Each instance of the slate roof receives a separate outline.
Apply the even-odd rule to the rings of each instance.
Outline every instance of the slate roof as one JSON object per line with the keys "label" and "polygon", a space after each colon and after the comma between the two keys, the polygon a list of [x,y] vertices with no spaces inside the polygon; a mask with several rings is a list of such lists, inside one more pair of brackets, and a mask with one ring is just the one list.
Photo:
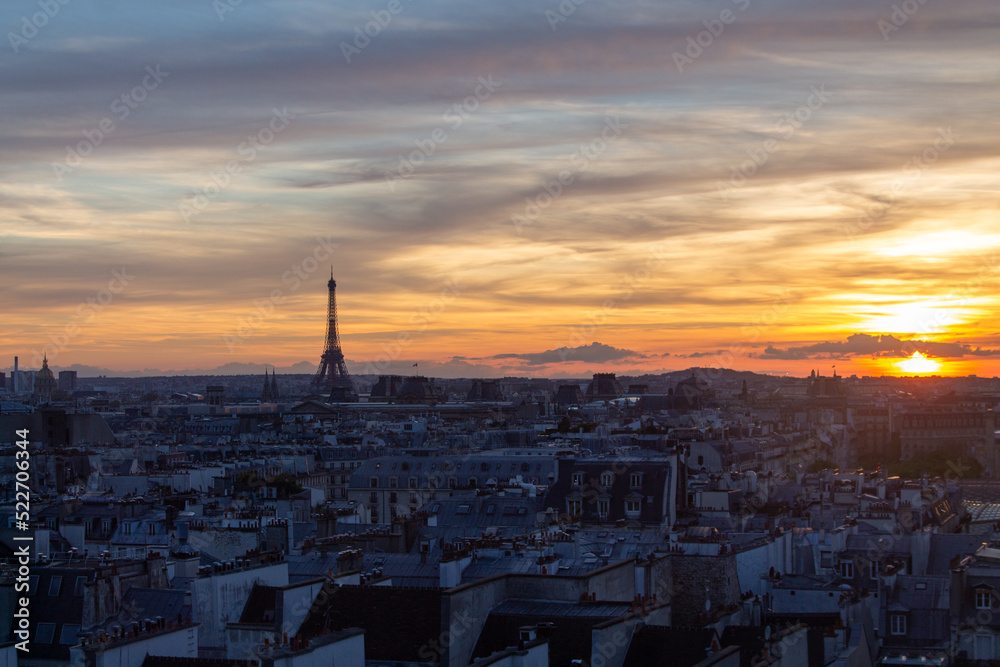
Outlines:
{"label": "slate roof", "polygon": [[83,614],[83,583],[95,575],[92,568],[33,567],[30,575],[31,585],[29,593],[31,615],[29,631],[32,639],[31,654],[34,659],[69,662],[69,647],[79,643],[74,634],[81,629]]}
{"label": "slate roof", "polygon": [[679,667],[690,667],[705,659],[713,639],[717,636],[714,630],[702,628],[679,628],[643,625],[634,633],[623,663],[623,667],[659,667],[666,664]]}
{"label": "slate roof", "polygon": [[535,527],[537,513],[545,511],[544,498],[500,495],[483,496],[473,495],[460,495],[433,501],[425,509],[437,517],[437,526],[455,526],[484,528],[495,527],[505,527],[511,529],[503,533],[508,536],[520,534],[529,531]]}
{"label": "slate roof", "polygon": [[365,632],[365,660],[380,660],[424,662],[431,642],[439,642],[442,635],[442,589],[371,586],[332,585],[328,583],[324,588],[327,595],[320,594],[301,626],[303,636],[314,636],[321,633],[326,626],[335,631],[346,628],[362,628]]}
{"label": "slate roof", "polygon": [[462,583],[468,583],[503,574],[529,574],[537,572],[538,568],[533,558],[528,558],[513,556],[508,557],[504,556],[496,559],[488,560],[480,558],[469,564],[463,572]]}
{"label": "slate roof", "polygon": [[932,646],[949,639],[951,619],[950,612],[950,576],[917,576],[899,575],[888,600],[883,603],[888,611],[907,612],[907,633],[905,638],[889,635],[885,639],[886,645],[901,646]]}
{"label": "slate roof", "polygon": [[128,589],[122,599],[122,607],[125,612],[125,620],[132,620],[150,618],[161,616],[167,620],[176,620],[179,613],[184,619],[191,616],[190,602],[186,600],[186,592],[181,590],[140,588],[133,587]]}
{"label": "slate roof", "polygon": [[[366,460],[352,475],[351,488],[370,488],[371,477],[378,478],[379,488],[390,488],[390,479],[396,476],[399,490],[404,491],[408,488],[409,478],[416,477],[418,488],[429,488],[431,475],[439,480],[455,477],[460,486],[466,486],[470,478],[475,478],[477,487],[485,487],[489,481],[500,482],[519,475],[525,480],[536,479],[538,484],[548,484],[550,476],[556,475],[556,464],[554,455],[472,455],[463,457],[427,456],[385,456]],[[438,483],[443,488],[448,485]]]}
{"label": "slate roof", "polygon": [[[612,521],[629,519],[625,512],[627,499],[638,498],[640,511],[638,518],[639,522],[659,524],[668,518],[662,509],[666,503],[665,494],[673,494],[676,490],[668,482],[672,460],[646,450],[636,450],[619,456],[611,457],[594,457],[560,460],[559,478],[550,488],[545,500],[546,506],[555,508],[562,513],[568,512],[567,500],[580,501],[583,520],[598,520],[598,499],[605,499],[609,501],[608,513],[605,521]],[[605,472],[615,472],[611,485],[605,489],[599,482]],[[636,489],[631,486],[633,473],[642,473],[640,486]],[[583,486],[572,485],[575,473],[583,473]]]}
{"label": "slate roof", "polygon": [[194,658],[157,656],[147,655],[142,663],[142,667],[257,667],[260,662],[256,660],[223,659],[201,658]]}
{"label": "slate roof", "polygon": [[238,622],[242,624],[268,625],[273,626],[275,622],[275,593],[279,588],[255,583],[251,589]]}
{"label": "slate roof", "polygon": [[575,658],[590,662],[592,628],[602,622],[623,616],[631,611],[631,605],[614,603],[582,603],[511,599],[498,604],[489,614],[473,651],[473,660],[483,658],[509,647],[518,645],[520,627],[545,622],[552,622],[553,626],[548,639],[549,663],[552,667],[568,667]]}
{"label": "slate roof", "polygon": [[382,578],[392,577],[393,586],[412,586],[435,587],[440,585],[439,565],[438,558],[429,555],[426,563],[421,563],[419,554],[399,553],[368,553],[363,556],[364,568],[366,572],[378,568],[382,568]]}
{"label": "slate roof", "polygon": [[983,535],[957,534],[932,534],[927,569],[927,575],[947,575],[955,564],[954,560],[973,554],[986,542]]}
{"label": "slate roof", "polygon": [[630,604],[610,602],[592,603],[586,603],[525,599],[508,599],[499,604],[491,610],[491,614],[498,614],[545,617],[579,617],[606,619],[616,618],[627,614],[633,609]]}

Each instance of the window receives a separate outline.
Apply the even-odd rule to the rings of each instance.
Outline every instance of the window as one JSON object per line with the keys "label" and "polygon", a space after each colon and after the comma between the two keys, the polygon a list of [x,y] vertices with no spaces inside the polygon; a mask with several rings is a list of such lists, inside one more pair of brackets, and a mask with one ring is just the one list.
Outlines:
{"label": "window", "polygon": [[850,560],[840,561],[840,573],[842,577],[847,578],[854,578],[855,574],[854,562]]}
{"label": "window", "polygon": [[631,514],[639,514],[641,511],[641,501],[637,500],[626,500],[626,513]]}
{"label": "window", "polygon": [[371,492],[369,498],[370,504],[375,505],[378,503],[378,496],[377,492]]}
{"label": "window", "polygon": [[457,507],[456,514],[459,515],[466,515],[470,514],[471,510],[471,505],[467,504],[462,504]]}
{"label": "window", "polygon": [[59,596],[61,585],[62,580],[62,576],[55,575],[50,578],[50,583],[48,591],[48,596]]}
{"label": "window", "polygon": [[643,477],[642,473],[631,473],[630,478],[630,488],[642,488],[642,479]]}
{"label": "window", "polygon": [[371,477],[370,478],[370,487],[373,488],[378,488],[378,478],[374,476],[373,476]]}
{"label": "window", "polygon": [[573,486],[582,486],[583,482],[583,473],[579,472],[572,473],[571,481]]}
{"label": "window", "polygon": [[486,514],[489,515],[494,515],[496,511],[496,505],[494,504],[489,504],[486,508]]}
{"label": "window", "polygon": [[900,636],[905,635],[907,630],[906,616],[902,614],[895,614],[890,616],[890,631],[891,635]]}
{"label": "window", "polygon": [[415,477],[409,477],[408,484],[409,482],[409,488],[412,489],[416,489],[417,487],[417,478]]}
{"label": "window", "polygon": [[397,477],[394,476],[390,478],[390,488],[394,488],[392,489],[398,488],[398,481]]}
{"label": "window", "polygon": [[986,587],[975,589],[975,608],[980,610],[991,609],[992,607],[992,589]]}
{"label": "window", "polygon": [[389,497],[389,501],[392,505],[393,504],[397,503],[397,493],[395,492],[390,492]]}
{"label": "window", "polygon": [[876,560],[872,562],[870,568],[870,578],[873,580],[877,580],[879,576],[881,569],[881,561]]}
{"label": "window", "polygon": [[449,488],[454,489],[458,488],[458,481],[456,477],[450,477],[449,476],[448,481]]}
{"label": "window", "polygon": [[993,637],[989,635],[976,635],[976,641],[974,655],[974,659],[981,660],[988,660],[993,658]]}
{"label": "window", "polygon": [[73,595],[77,597],[83,596],[84,592],[84,588],[87,577],[85,576],[78,576],[75,580],[74,591]]}
{"label": "window", "polygon": [[412,505],[416,505],[418,501],[417,500],[417,494],[413,493],[409,493],[409,503]]}
{"label": "window", "polygon": [[581,501],[577,500],[568,500],[567,503],[567,513],[574,516],[579,516],[581,513]]}
{"label": "window", "polygon": [[603,472],[600,478],[601,486],[606,488],[612,486],[614,481],[614,474],[611,472]]}
{"label": "window", "polygon": [[609,513],[610,501],[606,499],[599,499],[598,502],[598,514],[602,519],[606,519]]}
{"label": "window", "polygon": [[54,638],[55,624],[53,623],[40,623],[37,625],[34,639],[36,643],[43,644],[51,644]]}
{"label": "window", "polygon": [[74,624],[64,624],[61,628],[59,640],[59,645],[73,646],[80,642],[75,635],[79,632],[81,626]]}

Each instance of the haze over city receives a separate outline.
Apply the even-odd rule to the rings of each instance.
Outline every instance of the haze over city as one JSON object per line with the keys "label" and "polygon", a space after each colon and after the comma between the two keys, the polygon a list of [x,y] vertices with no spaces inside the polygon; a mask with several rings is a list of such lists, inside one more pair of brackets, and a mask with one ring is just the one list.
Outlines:
{"label": "haze over city", "polygon": [[351,372],[411,370],[447,377],[570,376],[602,371],[636,375],[703,366],[806,375],[813,369],[844,374],[998,375],[997,276],[998,70],[995,2],[784,2],[624,2],[386,3],[182,1],[163,4],[76,0],[56,3],[41,22],[38,2],[6,2],[0,12],[7,44],[0,58],[0,189],[1,357],[37,369],[43,354],[54,368],[87,367],[105,372],[210,370],[251,363],[310,373],[322,352],[329,267],[337,278],[340,334]]}

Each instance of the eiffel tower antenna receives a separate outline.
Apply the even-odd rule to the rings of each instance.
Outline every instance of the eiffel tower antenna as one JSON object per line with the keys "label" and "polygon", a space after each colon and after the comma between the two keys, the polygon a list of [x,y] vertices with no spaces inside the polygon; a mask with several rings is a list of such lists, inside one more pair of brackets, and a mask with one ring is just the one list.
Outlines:
{"label": "eiffel tower antenna", "polygon": [[336,295],[336,283],[333,277],[333,268],[331,265],[331,277],[328,283],[329,294],[326,338],[324,348],[316,375],[313,379],[311,388],[313,393],[328,394],[331,401],[340,402],[354,402],[358,400],[351,378],[347,369],[340,342],[337,318]]}

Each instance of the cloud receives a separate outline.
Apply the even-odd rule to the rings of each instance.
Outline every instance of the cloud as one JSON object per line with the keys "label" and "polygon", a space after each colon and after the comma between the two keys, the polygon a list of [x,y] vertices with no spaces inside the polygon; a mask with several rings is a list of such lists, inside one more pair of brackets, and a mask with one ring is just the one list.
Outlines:
{"label": "cloud", "polygon": [[931,357],[942,357],[959,358],[967,356],[980,356],[985,357],[1000,356],[1000,349],[985,349],[956,342],[942,342],[913,339],[904,340],[890,334],[875,335],[865,334],[852,334],[845,341],[817,343],[810,345],[782,349],[768,345],[763,352],[751,355],[759,359],[796,360],[829,358],[842,359],[860,356],[883,357],[909,357],[916,351]]}
{"label": "cloud", "polygon": [[593,342],[592,344],[575,347],[563,347],[536,353],[505,353],[494,355],[488,358],[497,360],[510,359],[518,359],[533,365],[541,365],[568,362],[585,362],[598,363],[616,361],[633,358],[645,358],[645,355],[632,350],[616,348],[599,342]]}
{"label": "cloud", "polygon": [[[242,360],[286,364],[318,357],[323,332],[327,263],[294,279],[319,237],[335,239],[341,330],[347,354],[371,360],[401,331],[414,335],[413,357],[485,361],[492,367],[635,360],[649,367],[663,348],[680,357],[748,340],[740,325],[764,321],[770,329],[752,342],[773,341],[759,361],[850,353],[850,348],[811,349],[804,344],[852,328],[852,307],[881,291],[901,298],[946,293],[977,277],[977,254],[996,246],[994,196],[1000,105],[994,92],[995,0],[926,4],[886,40],[876,22],[891,19],[887,4],[845,0],[835,3],[726,3],[737,18],[681,73],[672,58],[718,16],[719,8],[689,1],[584,3],[553,30],[546,15],[558,2],[411,2],[348,64],[341,49],[381,6],[321,0],[239,3],[221,18],[208,0],[110,0],[68,5],[19,50],[0,53],[0,99],[4,100],[0,197],[3,334],[0,355],[25,357],[70,325],[81,327],[58,361],[102,368],[215,368],[235,358],[221,342],[278,290],[281,301],[239,349]],[[879,254],[898,237],[919,238],[922,224],[940,230],[944,220],[976,237],[968,246],[934,258]],[[569,336],[594,313],[618,345],[500,354],[508,350],[540,350]],[[125,266],[138,278],[96,317],[80,324],[77,309],[98,296],[113,270]],[[285,106],[297,117],[247,162],[238,147]],[[918,176],[904,166],[932,144],[940,124],[953,125],[960,139]],[[229,182],[191,224],[183,223],[177,205],[213,183],[213,176]],[[780,121],[806,104],[811,86],[825,86],[831,98],[790,136]],[[125,116],[115,103],[141,83],[149,65],[170,75]],[[466,117],[445,116],[491,74],[502,85]],[[617,117],[630,126],[581,168],[580,147],[599,146],[606,117]],[[968,322],[989,322],[996,309],[995,289],[970,293]],[[787,285],[805,297],[772,320],[773,295]],[[17,32],[27,3],[0,3],[0,23]],[[413,154],[421,164],[390,191],[384,176]],[[91,154],[60,180],[52,168],[80,145]],[[456,277],[467,287],[439,313],[436,299],[445,282]],[[519,235],[510,220],[535,200],[545,205]],[[755,173],[722,199],[718,186],[747,164]],[[872,206],[883,212],[853,240],[844,235]],[[667,261],[644,272],[644,252],[663,243]],[[747,161],[775,138],[780,146],[761,166]],[[106,117],[115,125],[94,149],[86,143]],[[550,203],[548,190],[565,169],[573,179]],[[942,348],[938,351],[987,358],[991,350]],[[233,159],[241,169],[230,178],[220,174]],[[415,325],[431,307],[436,321]],[[436,129],[448,135],[443,142],[428,142]]]}

